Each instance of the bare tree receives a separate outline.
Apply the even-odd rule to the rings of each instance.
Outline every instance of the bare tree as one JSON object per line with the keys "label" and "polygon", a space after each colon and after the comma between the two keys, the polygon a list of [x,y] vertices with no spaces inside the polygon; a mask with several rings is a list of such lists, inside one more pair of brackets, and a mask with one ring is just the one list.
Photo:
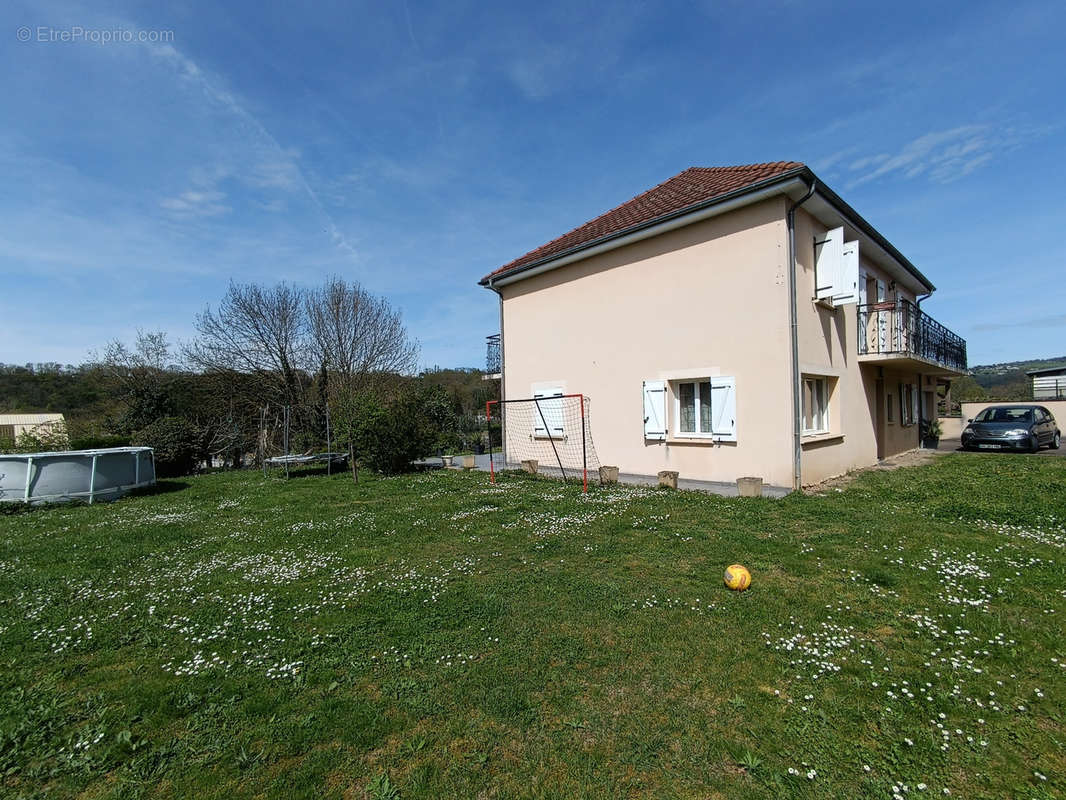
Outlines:
{"label": "bare tree", "polygon": [[310,354],[304,291],[283,283],[270,287],[232,282],[217,310],[206,309],[195,321],[200,337],[185,348],[185,354],[190,363],[204,371],[244,373],[256,376],[265,390],[278,402],[297,404],[302,400]]}
{"label": "bare tree", "polygon": [[331,386],[346,392],[361,391],[375,375],[411,373],[417,366],[418,346],[408,335],[400,313],[384,298],[373,295],[356,282],[349,282],[333,276],[322,287],[307,294],[306,303],[310,332],[310,344],[316,362],[331,372]]}
{"label": "bare tree", "polygon": [[[234,422],[234,410],[256,407],[262,415],[266,406],[290,406],[301,437],[315,438],[323,427],[326,413],[346,419],[346,410],[355,409],[357,396],[368,389],[376,390],[398,375],[415,371],[418,347],[409,337],[398,312],[384,299],[368,293],[358,284],[333,277],[318,289],[304,290],[283,283],[271,287],[231,282],[223,299],[216,309],[207,308],[195,321],[199,336],[183,350],[190,365],[214,377],[216,385],[228,393],[229,417],[219,418],[217,447],[228,447],[231,440],[242,441],[242,427]],[[265,433],[260,430],[258,450],[265,452]]]}
{"label": "bare tree", "polygon": [[417,364],[418,348],[407,332],[400,313],[384,298],[374,296],[356,282],[349,282],[333,276],[323,286],[307,294],[307,310],[312,351],[321,368],[320,388],[324,390],[333,413],[334,425],[338,440],[346,445],[354,481],[358,481],[355,436],[355,423],[361,412],[361,395],[371,389],[382,389],[384,383],[400,374],[413,372]]}
{"label": "bare tree", "polygon": [[128,379],[131,375],[148,370],[163,371],[167,369],[171,353],[171,348],[164,331],[148,332],[138,329],[132,349],[117,339],[110,342],[106,345],[102,356],[94,352],[94,359],[112,375],[122,379]]}
{"label": "bare tree", "polygon": [[171,348],[165,332],[147,332],[139,329],[132,347],[116,339],[106,345],[102,354],[92,353],[95,366],[116,389],[125,402],[126,408],[117,424],[121,428],[132,432],[173,411],[169,388],[176,376],[168,362],[171,356]]}

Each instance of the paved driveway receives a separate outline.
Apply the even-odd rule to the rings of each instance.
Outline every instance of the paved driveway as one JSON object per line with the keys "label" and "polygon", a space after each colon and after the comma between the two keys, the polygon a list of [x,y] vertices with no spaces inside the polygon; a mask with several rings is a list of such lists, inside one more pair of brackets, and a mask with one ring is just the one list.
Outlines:
{"label": "paved driveway", "polygon": [[[1039,450],[1037,454],[1019,453],[1012,453],[1019,455],[1025,455],[1043,457],[1066,457],[1066,444],[1064,444],[1057,450],[1053,450],[1045,447]],[[957,451],[962,452],[961,443],[959,439],[941,439],[939,443],[938,451],[943,452]],[[970,451],[973,452],[1003,452],[1001,451]]]}

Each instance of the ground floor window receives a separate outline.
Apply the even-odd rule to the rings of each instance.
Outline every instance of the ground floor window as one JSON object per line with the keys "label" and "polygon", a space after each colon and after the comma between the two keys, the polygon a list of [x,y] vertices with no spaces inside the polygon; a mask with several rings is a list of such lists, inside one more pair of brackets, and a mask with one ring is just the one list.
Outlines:
{"label": "ground floor window", "polygon": [[[737,431],[735,385],[735,378],[730,376],[670,381],[673,403],[670,426],[674,436],[681,438],[704,438],[716,440],[736,441]],[[648,412],[649,393],[647,388],[657,384],[645,381],[645,438],[656,438],[654,432],[648,430],[649,421],[658,414]]]}
{"label": "ground floor window", "polygon": [[898,388],[899,392],[900,416],[900,423],[903,425],[911,425],[916,424],[917,420],[918,406],[918,394],[917,387],[912,384],[906,384],[900,383]]}
{"label": "ground floor window", "polygon": [[830,432],[829,400],[830,396],[829,378],[822,376],[803,376],[802,408],[803,418],[803,434],[810,435]]}
{"label": "ground floor window", "polygon": [[684,434],[712,434],[711,399],[711,385],[709,381],[695,381],[677,383],[678,413],[678,432]]}

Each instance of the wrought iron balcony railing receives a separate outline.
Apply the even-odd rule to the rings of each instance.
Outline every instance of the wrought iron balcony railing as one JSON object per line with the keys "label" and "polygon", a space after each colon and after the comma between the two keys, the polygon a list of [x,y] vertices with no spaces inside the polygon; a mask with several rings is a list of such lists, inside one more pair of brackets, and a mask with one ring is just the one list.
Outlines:
{"label": "wrought iron balcony railing", "polygon": [[487,348],[486,361],[486,373],[493,375],[501,373],[502,360],[501,362],[500,334],[493,334],[486,337]]}
{"label": "wrought iron balcony railing", "polygon": [[923,312],[912,302],[902,299],[897,302],[864,304],[858,306],[858,351],[860,355],[876,354],[908,356],[931,362],[952,370],[965,372],[967,367],[966,341]]}

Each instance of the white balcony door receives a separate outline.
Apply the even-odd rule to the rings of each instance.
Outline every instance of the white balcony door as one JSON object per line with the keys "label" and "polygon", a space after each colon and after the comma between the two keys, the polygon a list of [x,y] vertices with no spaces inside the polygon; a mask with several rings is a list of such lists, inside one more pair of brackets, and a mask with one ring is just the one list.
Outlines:
{"label": "white balcony door", "polygon": [[858,283],[858,291],[859,295],[858,304],[858,329],[860,332],[861,340],[859,343],[859,353],[867,353],[869,349],[869,322],[867,276],[864,272],[860,272]]}
{"label": "white balcony door", "polygon": [[[887,311],[878,311],[877,316],[878,338],[878,352],[883,353],[887,351],[888,330],[889,320]],[[885,281],[877,278],[876,282],[877,304],[887,302],[887,287]]]}

